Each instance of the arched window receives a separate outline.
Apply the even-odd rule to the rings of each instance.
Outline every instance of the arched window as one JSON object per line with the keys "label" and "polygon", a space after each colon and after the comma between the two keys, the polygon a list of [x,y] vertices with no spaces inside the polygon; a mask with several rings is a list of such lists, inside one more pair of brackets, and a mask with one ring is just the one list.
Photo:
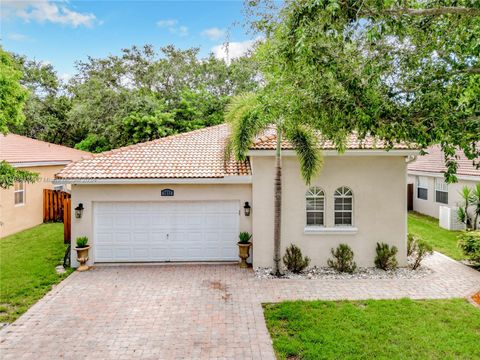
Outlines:
{"label": "arched window", "polygon": [[346,187],[341,187],[335,190],[334,197],[334,222],[335,226],[352,226],[353,222],[353,194],[350,188]]}
{"label": "arched window", "polygon": [[313,186],[306,191],[306,226],[324,226],[325,222],[325,215],[324,217],[325,209],[325,195],[323,190],[319,187]]}

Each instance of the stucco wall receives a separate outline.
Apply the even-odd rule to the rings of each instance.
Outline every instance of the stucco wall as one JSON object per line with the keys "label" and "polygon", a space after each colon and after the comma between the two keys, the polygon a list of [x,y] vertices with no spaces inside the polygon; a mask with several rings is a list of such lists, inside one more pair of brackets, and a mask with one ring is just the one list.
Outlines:
{"label": "stucco wall", "polygon": [[[294,157],[283,157],[282,249],[282,256],[288,244],[293,243],[299,246],[304,254],[312,258],[312,265],[325,266],[330,254],[330,249],[335,248],[341,243],[346,243],[353,249],[358,266],[373,266],[376,242],[385,242],[400,249],[397,258],[400,266],[406,265],[406,235],[407,231],[406,186],[407,179],[405,158],[400,156],[370,157],[325,157],[324,166],[320,175],[312,181],[312,185],[320,186],[326,193],[326,227],[334,227],[333,218],[333,195],[336,188],[346,185],[352,189],[354,196],[354,225],[359,230],[354,234],[305,234],[305,194],[307,187],[301,178],[298,160]],[[253,259],[255,266],[271,266],[273,262],[273,203],[274,157],[251,157],[253,176],[252,192],[254,252]]]}
{"label": "stucco wall", "polygon": [[[231,184],[185,185],[162,184],[160,185],[72,185],[72,209],[76,207],[78,203],[82,203],[85,209],[81,219],[76,219],[72,210],[72,243],[78,237],[83,236],[87,236],[91,245],[94,245],[95,240],[93,234],[93,211],[94,202],[133,201],[204,201],[227,200],[238,200],[242,209],[243,203],[247,201],[251,202],[251,184],[241,184],[235,185]],[[251,217],[246,217],[241,210],[240,219],[240,231],[252,232]],[[161,189],[169,188],[175,191],[175,197],[160,197]],[[75,251],[72,248],[72,266],[77,266]],[[92,255],[88,264],[93,264],[95,260]],[[94,253],[90,251],[90,256]]]}
{"label": "stucco wall", "polygon": [[439,219],[439,207],[441,206],[458,207],[459,203],[461,205],[463,201],[459,193],[464,186],[472,188],[475,186],[476,182],[467,180],[460,180],[456,183],[448,184],[448,204],[438,203],[435,200],[435,177],[443,178],[443,174],[439,174],[436,176],[425,176],[428,181],[428,196],[427,200],[417,198],[416,177],[415,175],[408,175],[408,183],[414,184],[413,205],[413,210]]}
{"label": "stucco wall", "polygon": [[54,175],[61,170],[64,166],[42,166],[40,167],[30,167],[21,169],[36,172],[40,174],[40,181],[33,184],[25,184],[25,204],[16,206],[14,202],[14,188],[4,189],[0,189],[0,222],[3,223],[0,227],[0,238],[38,225],[43,222],[43,189],[47,188],[50,189],[54,187],[50,180],[54,178]]}

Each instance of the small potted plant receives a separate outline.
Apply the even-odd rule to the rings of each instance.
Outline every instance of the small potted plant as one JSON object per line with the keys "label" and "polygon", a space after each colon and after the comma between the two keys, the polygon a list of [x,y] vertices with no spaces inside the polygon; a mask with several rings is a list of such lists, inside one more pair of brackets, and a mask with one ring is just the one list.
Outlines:
{"label": "small potted plant", "polygon": [[84,236],[76,239],[76,245],[75,249],[77,252],[77,259],[80,264],[80,265],[77,270],[80,271],[85,271],[89,269],[89,268],[86,264],[89,258],[88,256],[88,252],[90,248],[88,244],[88,238]]}
{"label": "small potted plant", "polygon": [[239,256],[241,260],[240,263],[240,268],[247,268],[248,266],[246,261],[249,256],[249,250],[251,246],[251,242],[250,241],[252,237],[251,233],[245,232],[241,232],[239,235],[239,240],[238,244],[239,248]]}

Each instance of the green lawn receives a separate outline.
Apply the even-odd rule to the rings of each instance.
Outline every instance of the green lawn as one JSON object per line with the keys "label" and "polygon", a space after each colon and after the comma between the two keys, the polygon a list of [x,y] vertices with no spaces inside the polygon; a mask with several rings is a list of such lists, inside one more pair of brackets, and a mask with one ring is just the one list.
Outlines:
{"label": "green lawn", "polygon": [[273,340],[274,349],[280,359],[467,359],[480,358],[480,310],[463,299],[417,301],[404,299],[400,300],[378,300],[333,302],[329,301],[291,302],[264,305],[264,309],[267,325]]}
{"label": "green lawn", "polygon": [[427,242],[437,251],[457,260],[462,260],[464,257],[457,245],[457,237],[460,232],[458,231],[450,231],[439,227],[438,223],[438,219],[413,212],[410,212],[408,216],[408,232],[417,235]]}
{"label": "green lawn", "polygon": [[53,223],[51,224],[43,224],[31,229],[0,239],[0,322],[12,322],[27,310],[33,304],[47,293],[53,285],[57,283],[70,274],[71,270],[62,275],[58,275],[55,270],[56,266],[62,264],[66,247],[63,243],[63,223]]}

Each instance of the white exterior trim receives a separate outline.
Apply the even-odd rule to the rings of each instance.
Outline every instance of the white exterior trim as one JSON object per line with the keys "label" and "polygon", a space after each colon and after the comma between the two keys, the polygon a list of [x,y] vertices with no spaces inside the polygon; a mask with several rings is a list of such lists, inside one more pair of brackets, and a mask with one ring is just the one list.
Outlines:
{"label": "white exterior trim", "polygon": [[340,235],[353,235],[357,233],[358,232],[358,228],[354,227],[336,227],[306,226],[304,229],[304,234],[309,235],[323,234]]}
{"label": "white exterior trim", "polygon": [[[393,149],[388,151],[383,149],[357,149],[353,150],[347,150],[343,153],[340,153],[336,150],[322,150],[322,154],[325,156],[414,156],[419,154],[421,152],[418,150],[397,150]],[[247,154],[249,156],[275,156],[276,152],[275,150],[249,150]],[[296,152],[293,150],[282,150],[282,156],[296,156]]]}
{"label": "white exterior trim", "polygon": [[[442,173],[431,172],[412,170],[408,170],[408,175],[423,176],[438,178],[444,178],[444,174]],[[480,176],[468,175],[456,175],[457,179],[459,180],[476,181],[480,181]]]}
{"label": "white exterior trim", "polygon": [[96,179],[92,178],[76,179],[57,179],[53,180],[53,185],[62,184],[70,184],[93,185],[110,185],[121,184],[125,185],[132,184],[248,184],[252,183],[252,176],[229,176],[231,177],[217,178],[169,178],[147,179]]}
{"label": "white exterior trim", "polygon": [[15,162],[9,163],[11,166],[19,168],[26,167],[50,166],[62,165],[66,165],[70,163],[72,161],[40,161],[38,162]]}

